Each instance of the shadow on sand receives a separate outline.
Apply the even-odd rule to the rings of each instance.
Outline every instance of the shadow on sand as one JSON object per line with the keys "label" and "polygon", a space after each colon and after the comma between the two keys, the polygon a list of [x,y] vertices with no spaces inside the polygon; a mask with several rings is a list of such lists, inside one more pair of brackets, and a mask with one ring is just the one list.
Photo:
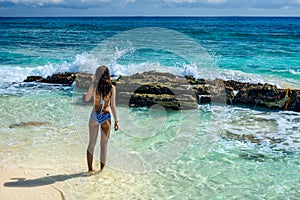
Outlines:
{"label": "shadow on sand", "polygon": [[7,187],[36,187],[53,184],[57,182],[60,182],[75,178],[84,177],[86,177],[91,176],[87,173],[85,172],[80,172],[80,173],[61,175],[59,175],[47,176],[35,179],[17,178],[11,178],[12,181],[4,183],[4,186]]}

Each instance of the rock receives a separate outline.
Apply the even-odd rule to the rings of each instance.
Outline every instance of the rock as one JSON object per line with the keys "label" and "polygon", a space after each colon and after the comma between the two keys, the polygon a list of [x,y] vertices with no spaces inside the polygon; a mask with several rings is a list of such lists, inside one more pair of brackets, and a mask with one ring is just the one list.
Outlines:
{"label": "rock", "polygon": [[[300,112],[300,90],[284,89],[278,89],[275,85],[265,84],[253,84],[240,82],[231,80],[225,81],[220,79],[212,80],[196,79],[191,76],[177,76],[173,74],[150,71],[148,72],[138,73],[131,76],[121,76],[113,81],[113,85],[117,85],[117,103],[133,107],[150,107],[155,104],[159,104],[169,109],[177,110],[196,109],[198,104],[209,103],[215,103],[224,105],[228,104],[233,105],[245,105],[249,107],[256,107],[269,109],[277,111],[282,110],[286,110]],[[61,73],[45,78],[38,76],[29,76],[24,82],[30,82],[34,81],[39,82],[70,85],[76,80],[76,87],[82,89],[86,89],[90,86],[92,79],[92,74],[81,72],[76,73]]]}
{"label": "rock", "polygon": [[285,105],[285,110],[289,110],[297,112],[300,112],[300,90],[290,90],[288,91],[289,93],[289,98]]}
{"label": "rock", "polygon": [[25,82],[40,82],[45,83],[58,84],[69,85],[73,85],[71,84],[75,81],[76,75],[73,73],[67,72],[65,73],[61,73],[55,74],[51,76],[44,78],[40,76],[31,76],[27,77],[27,79],[23,81]]}
{"label": "rock", "polygon": [[26,80],[23,81],[26,82],[40,82],[44,79],[43,78],[42,76],[28,76]]}
{"label": "rock", "polygon": [[[231,102],[231,98],[233,97],[233,93],[231,89],[226,89],[223,80],[219,79],[213,80],[208,80],[206,81],[202,79],[200,80],[195,82],[193,89],[196,94],[198,98],[198,102],[201,104],[202,103],[217,103],[226,104],[230,102]],[[193,81],[189,83],[193,84]]]}
{"label": "rock", "polygon": [[51,123],[49,122],[36,122],[32,121],[34,122],[22,122],[17,124],[13,124],[8,127],[11,128],[16,128],[28,126],[32,126],[37,127],[45,125],[51,125]]}
{"label": "rock", "polygon": [[77,72],[75,76],[76,76],[75,80],[76,82],[76,87],[79,88],[89,88],[90,85],[92,81],[92,74],[81,72]]}
{"label": "rock", "polygon": [[247,104],[250,105],[258,107],[263,107],[275,110],[287,110],[289,106],[286,106],[286,104],[291,97],[291,93],[289,89],[278,89],[275,85],[265,84],[249,84],[244,86],[238,93],[235,97],[234,99],[235,103]]}
{"label": "rock", "polygon": [[151,71],[149,72],[140,73],[130,76],[123,76],[118,79],[114,81],[117,87],[117,104],[124,104],[130,107],[150,107],[155,104],[159,104],[167,109],[177,110],[181,110],[196,109],[198,105],[198,101],[195,93],[191,86],[185,77],[176,76],[172,74]]}
{"label": "rock", "polygon": [[248,83],[240,82],[232,80],[227,80],[229,81],[224,81],[224,84],[226,88],[231,88],[233,90],[238,91],[244,88],[248,85],[250,84]]}
{"label": "rock", "polygon": [[[155,104],[159,104],[167,109],[177,110],[196,109],[198,105],[198,101],[195,92],[191,88],[189,83],[185,77],[176,76],[172,74],[166,73],[162,73],[151,71],[149,72],[140,73],[130,76],[122,76],[117,79],[113,80],[113,84],[117,86],[117,104],[125,105],[131,107],[150,107]],[[76,73],[76,87],[83,89],[83,88],[87,89],[90,85],[92,80],[91,78],[92,74],[84,73]]]}

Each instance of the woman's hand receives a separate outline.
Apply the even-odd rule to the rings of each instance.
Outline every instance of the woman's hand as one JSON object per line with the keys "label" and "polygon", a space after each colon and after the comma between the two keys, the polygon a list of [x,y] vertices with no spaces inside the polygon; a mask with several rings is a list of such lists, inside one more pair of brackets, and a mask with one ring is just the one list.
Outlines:
{"label": "woman's hand", "polygon": [[118,122],[116,120],[114,123],[114,130],[117,131],[119,130]]}
{"label": "woman's hand", "polygon": [[82,97],[82,101],[83,103],[87,103],[86,98],[86,94],[83,94]]}
{"label": "woman's hand", "polygon": [[96,78],[95,75],[92,75],[91,79],[92,77],[92,84],[94,82]]}

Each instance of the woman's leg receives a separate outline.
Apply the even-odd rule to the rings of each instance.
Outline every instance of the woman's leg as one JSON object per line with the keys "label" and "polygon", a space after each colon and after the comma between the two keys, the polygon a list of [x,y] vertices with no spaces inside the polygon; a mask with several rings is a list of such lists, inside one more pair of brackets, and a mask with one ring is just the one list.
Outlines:
{"label": "woman's leg", "polygon": [[103,169],[106,163],[107,153],[107,145],[110,134],[111,122],[109,119],[108,121],[107,121],[101,125],[101,145],[100,143],[101,149],[100,159],[101,165],[101,170]]}
{"label": "woman's leg", "polygon": [[90,117],[89,124],[89,144],[87,150],[87,157],[88,171],[91,172],[93,171],[92,162],[93,164],[93,159],[94,149],[97,139],[99,129],[99,125],[97,125]]}

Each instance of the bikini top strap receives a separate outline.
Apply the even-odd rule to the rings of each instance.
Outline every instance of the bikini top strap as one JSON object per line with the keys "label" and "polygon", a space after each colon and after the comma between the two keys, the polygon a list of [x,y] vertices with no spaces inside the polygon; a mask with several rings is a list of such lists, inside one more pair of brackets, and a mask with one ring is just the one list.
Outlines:
{"label": "bikini top strap", "polygon": [[[105,101],[102,97],[102,94],[100,94],[101,102],[102,106],[101,107],[101,111],[99,112],[102,112],[104,108]],[[112,90],[110,93],[110,99],[112,95]]]}
{"label": "bikini top strap", "polygon": [[105,100],[103,99],[101,94],[100,93],[101,102],[101,106],[102,104],[100,114],[102,112],[104,108]]}

